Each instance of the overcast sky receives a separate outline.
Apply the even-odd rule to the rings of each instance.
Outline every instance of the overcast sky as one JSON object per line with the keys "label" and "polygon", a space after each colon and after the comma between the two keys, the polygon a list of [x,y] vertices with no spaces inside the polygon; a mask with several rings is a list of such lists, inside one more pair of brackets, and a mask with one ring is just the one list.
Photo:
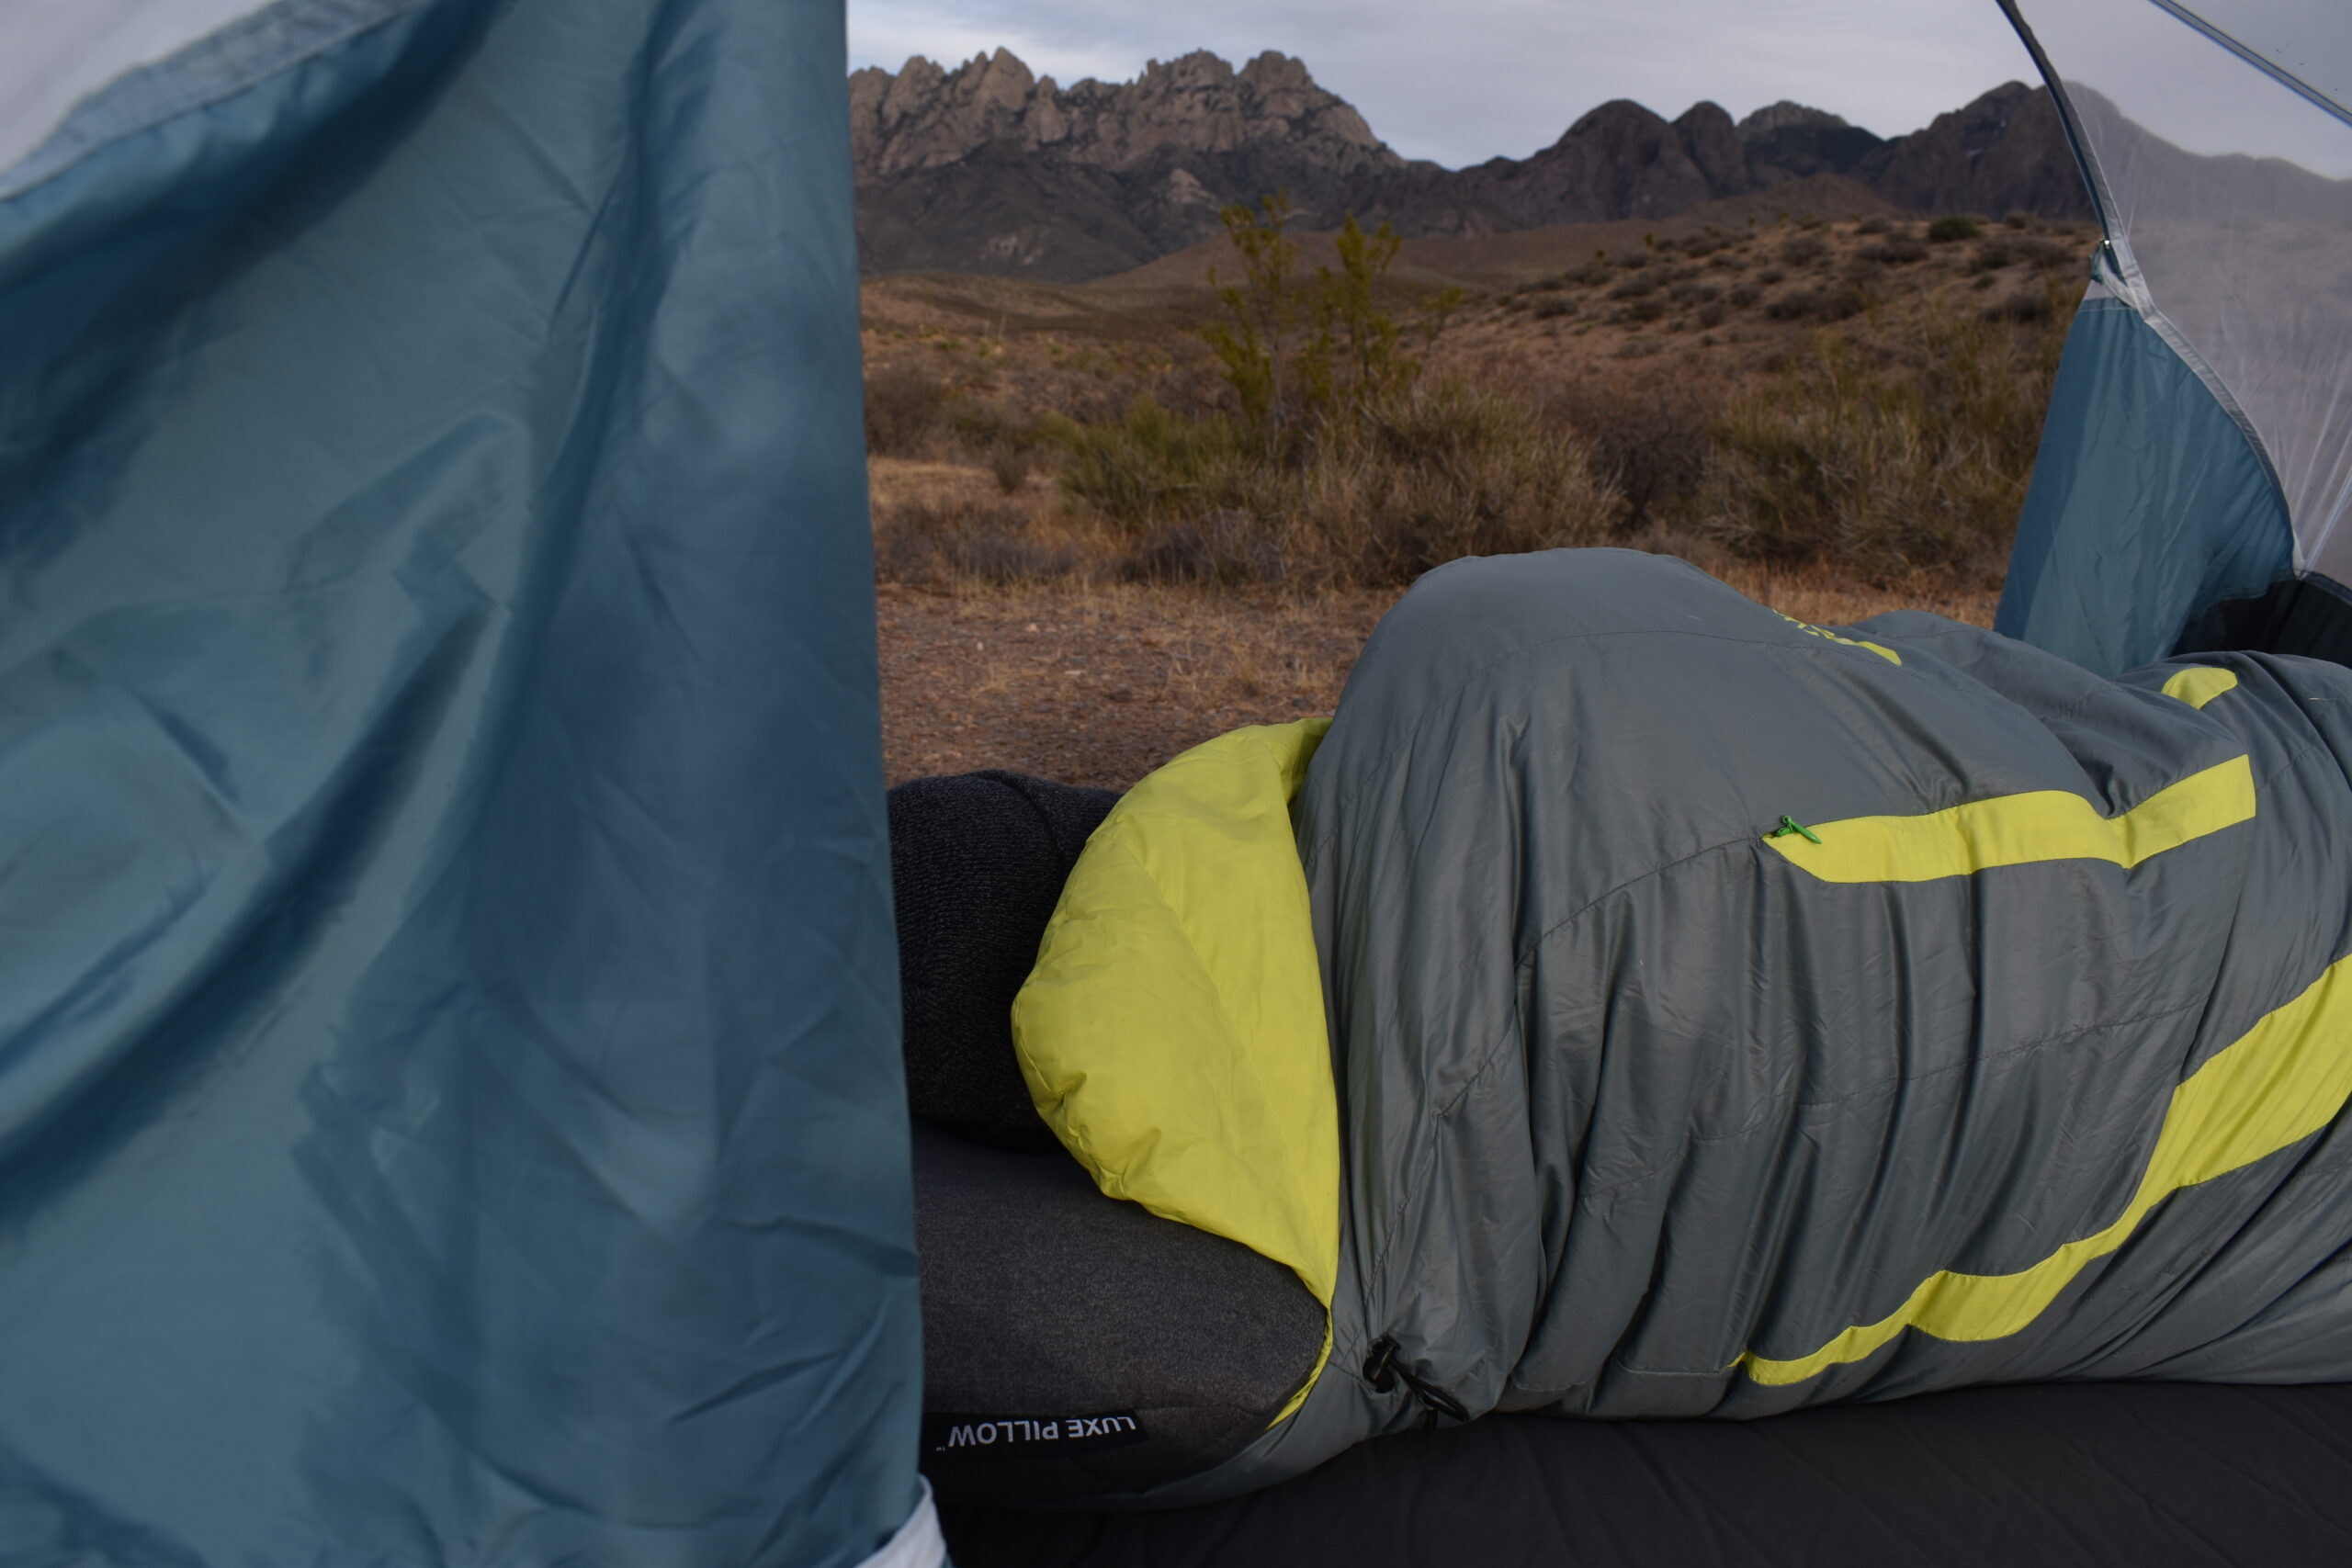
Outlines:
{"label": "overcast sky", "polygon": [[1301,57],[1320,84],[1359,107],[1377,133],[1402,152],[1457,166],[1498,154],[1522,156],[1550,143],[1580,113],[1609,98],[1631,97],[1670,118],[1704,97],[1739,116],[1784,97],[1828,109],[1884,136],[1907,132],[2007,79],[2034,80],[2031,62],[1993,0],[848,0],[852,62],[896,68],[918,52],[950,65],[1001,44],[1065,85],[1084,76],[1126,81],[1147,62],[1208,47],[1238,63],[1268,48]]}

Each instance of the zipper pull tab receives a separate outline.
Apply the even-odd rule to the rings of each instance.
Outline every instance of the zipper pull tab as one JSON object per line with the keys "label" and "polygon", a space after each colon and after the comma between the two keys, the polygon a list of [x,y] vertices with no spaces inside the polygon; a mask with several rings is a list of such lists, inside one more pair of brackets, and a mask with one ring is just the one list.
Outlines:
{"label": "zipper pull tab", "polygon": [[1784,814],[1781,817],[1779,826],[1766,834],[1766,838],[1781,838],[1793,833],[1801,835],[1809,841],[1817,845],[1823,840],[1808,828],[1797,822],[1790,816]]}

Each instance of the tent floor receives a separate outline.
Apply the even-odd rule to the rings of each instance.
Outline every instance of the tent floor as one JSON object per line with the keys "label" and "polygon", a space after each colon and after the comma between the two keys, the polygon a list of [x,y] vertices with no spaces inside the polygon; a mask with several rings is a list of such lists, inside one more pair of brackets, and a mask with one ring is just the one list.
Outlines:
{"label": "tent floor", "polygon": [[1702,1565],[1920,1565],[2260,1564],[2267,1568],[2352,1563],[2352,1384],[2297,1388],[2113,1383],[1975,1389],[1876,1405],[1831,1407],[1753,1422],[1603,1423],[1510,1416],[1374,1440],[1283,1486],[1225,1503],[1170,1512],[1091,1515],[947,1506],[942,1511],[957,1568],[1216,1568],[1329,1563],[1356,1568],[1464,1563],[1597,1568]]}

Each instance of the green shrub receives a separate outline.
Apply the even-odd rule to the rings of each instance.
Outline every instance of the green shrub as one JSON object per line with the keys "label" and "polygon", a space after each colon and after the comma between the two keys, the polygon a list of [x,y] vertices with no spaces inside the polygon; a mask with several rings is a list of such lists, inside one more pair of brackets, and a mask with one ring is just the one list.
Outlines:
{"label": "green shrub", "polygon": [[1982,231],[1982,226],[1976,219],[1962,215],[1947,215],[1934,220],[1927,229],[1926,237],[1930,243],[1944,243],[1976,239]]}
{"label": "green shrub", "polygon": [[1177,513],[1198,511],[1204,496],[1229,487],[1250,443],[1234,421],[1214,414],[1193,419],[1179,418],[1148,394],[1136,396],[1123,420],[1114,423],[1055,423],[1049,433],[1066,453],[1060,481],[1068,491],[1089,502],[1114,522],[1137,530]]}

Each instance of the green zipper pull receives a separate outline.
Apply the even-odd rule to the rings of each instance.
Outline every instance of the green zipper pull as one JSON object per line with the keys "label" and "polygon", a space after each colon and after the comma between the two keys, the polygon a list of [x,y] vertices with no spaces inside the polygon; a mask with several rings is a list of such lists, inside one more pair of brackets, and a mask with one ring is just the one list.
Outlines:
{"label": "green zipper pull", "polygon": [[1792,833],[1801,835],[1814,844],[1818,845],[1823,841],[1811,829],[1794,820],[1792,816],[1782,815],[1778,827],[1765,836],[1775,839],[1787,836]]}

